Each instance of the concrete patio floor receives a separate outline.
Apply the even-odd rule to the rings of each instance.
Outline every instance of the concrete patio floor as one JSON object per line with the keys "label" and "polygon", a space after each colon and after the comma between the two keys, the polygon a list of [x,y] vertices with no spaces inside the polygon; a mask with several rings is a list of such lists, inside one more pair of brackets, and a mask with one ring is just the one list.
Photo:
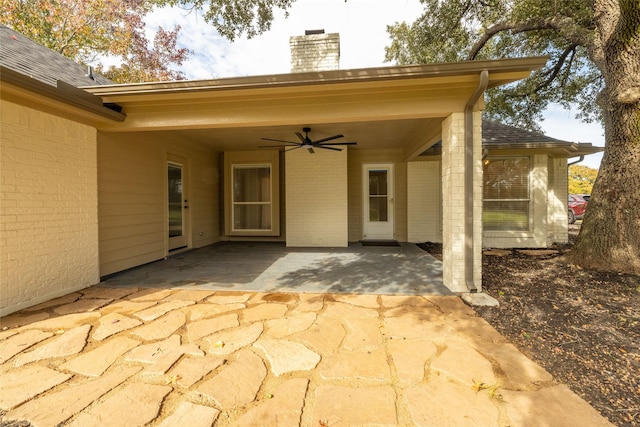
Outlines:
{"label": "concrete patio floor", "polygon": [[402,243],[398,246],[364,246],[360,243],[353,243],[344,248],[287,248],[284,243],[225,242],[171,256],[165,260],[152,263],[110,276],[104,283],[112,287],[143,286],[163,288],[179,286],[196,289],[268,292],[345,293],[432,295],[452,295],[442,283],[442,263],[414,244]]}
{"label": "concrete patio floor", "polygon": [[456,296],[430,296],[327,293],[275,293],[192,289],[183,287],[145,288],[142,283],[137,287],[94,286],[19,312],[0,319],[0,422],[27,420],[36,426],[255,426],[349,426],[358,425],[397,426],[610,426],[593,408],[516,349]]}

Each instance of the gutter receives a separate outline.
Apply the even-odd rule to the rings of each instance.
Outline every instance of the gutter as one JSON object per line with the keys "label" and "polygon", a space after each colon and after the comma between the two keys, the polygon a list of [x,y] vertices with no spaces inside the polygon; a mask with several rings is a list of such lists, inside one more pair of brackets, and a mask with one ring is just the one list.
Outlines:
{"label": "gutter", "polygon": [[120,122],[124,121],[126,116],[118,111],[117,107],[111,108],[103,103],[102,98],[60,81],[57,82],[57,87],[55,87],[0,65],[0,77],[3,83],[9,84],[63,103],[112,121]]}
{"label": "gutter", "polygon": [[464,116],[465,140],[465,168],[464,191],[465,196],[464,203],[465,221],[464,225],[465,237],[465,264],[464,268],[465,276],[465,283],[468,290],[472,293],[479,292],[474,281],[474,258],[475,246],[473,232],[473,225],[474,221],[473,210],[473,172],[474,168],[473,159],[473,111],[474,107],[487,88],[489,80],[489,71],[483,70],[480,75],[478,86],[465,105]]}

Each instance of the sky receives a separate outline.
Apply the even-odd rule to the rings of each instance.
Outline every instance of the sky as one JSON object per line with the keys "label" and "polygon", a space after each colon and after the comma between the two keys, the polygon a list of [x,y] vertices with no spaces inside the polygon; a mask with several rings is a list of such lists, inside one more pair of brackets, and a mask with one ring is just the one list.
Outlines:
{"label": "sky", "polygon": [[[178,44],[191,50],[190,58],[180,67],[188,79],[205,79],[226,77],[288,73],[290,69],[289,37],[303,35],[305,30],[324,29],[326,33],[340,33],[340,69],[346,69],[390,66],[394,64],[384,61],[384,48],[391,43],[386,31],[387,25],[405,21],[411,23],[421,15],[423,8],[418,0],[315,0],[296,0],[286,19],[283,11],[275,10],[275,19],[269,31],[249,40],[242,38],[232,43],[222,37],[194,11],[190,13],[179,8],[167,8],[157,9],[145,18],[150,38],[159,26],[171,30],[176,24],[181,26]],[[540,125],[546,135],[558,139],[576,142],[589,142],[597,146],[604,146],[604,133],[600,124],[585,124],[575,118],[576,112],[556,107],[546,111],[544,120]],[[586,156],[582,164],[595,168],[599,167],[603,153]]]}

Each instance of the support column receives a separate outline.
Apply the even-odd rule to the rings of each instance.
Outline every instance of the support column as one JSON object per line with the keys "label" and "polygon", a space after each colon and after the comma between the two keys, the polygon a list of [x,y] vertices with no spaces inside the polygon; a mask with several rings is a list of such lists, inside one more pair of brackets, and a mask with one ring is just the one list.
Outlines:
{"label": "support column", "polygon": [[473,281],[479,293],[482,289],[481,284],[482,272],[481,268],[482,244],[482,153],[481,112],[473,112],[473,206],[470,212],[465,212],[465,133],[464,112],[454,113],[444,120],[442,126],[442,194],[443,230],[443,282],[453,292],[469,292],[465,279],[465,267],[468,261],[465,249],[465,218],[470,214],[473,219],[473,253],[471,263],[473,274]]}

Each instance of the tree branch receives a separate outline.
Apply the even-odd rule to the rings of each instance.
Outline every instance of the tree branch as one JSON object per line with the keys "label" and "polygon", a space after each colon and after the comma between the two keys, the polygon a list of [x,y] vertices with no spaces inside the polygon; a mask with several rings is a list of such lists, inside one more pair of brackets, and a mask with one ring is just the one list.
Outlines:
{"label": "tree branch", "polygon": [[514,34],[529,32],[549,30],[557,30],[565,39],[578,46],[585,46],[589,47],[591,42],[591,31],[576,24],[571,18],[565,17],[553,17],[544,20],[525,22],[521,23],[507,22],[499,23],[486,29],[484,33],[471,49],[467,56],[467,60],[474,60],[487,42],[500,33],[507,32]]}

